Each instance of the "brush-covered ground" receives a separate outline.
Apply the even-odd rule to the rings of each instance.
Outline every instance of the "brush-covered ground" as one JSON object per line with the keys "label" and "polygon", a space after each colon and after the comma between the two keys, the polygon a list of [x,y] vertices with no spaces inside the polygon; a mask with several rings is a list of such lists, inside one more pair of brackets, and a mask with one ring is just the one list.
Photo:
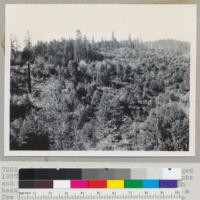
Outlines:
{"label": "brush-covered ground", "polygon": [[189,140],[189,78],[190,60],[189,53],[182,53],[165,49],[145,48],[137,50],[127,47],[110,50],[100,51],[104,58],[100,61],[86,61],[82,60],[78,63],[70,59],[66,66],[56,66],[39,57],[30,65],[31,73],[31,78],[32,92],[28,94],[27,85],[27,65],[11,65],[11,72],[10,126],[10,144],[11,150],[128,150],[179,151],[184,151],[188,150]]}

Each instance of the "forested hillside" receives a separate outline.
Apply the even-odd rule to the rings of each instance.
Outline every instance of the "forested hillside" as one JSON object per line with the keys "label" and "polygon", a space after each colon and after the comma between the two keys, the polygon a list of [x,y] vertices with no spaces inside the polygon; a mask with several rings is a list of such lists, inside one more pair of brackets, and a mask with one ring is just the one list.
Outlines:
{"label": "forested hillside", "polygon": [[138,151],[142,150],[165,151],[188,151],[189,147],[189,97],[190,89],[189,85],[190,67],[190,45],[186,42],[171,40],[163,40],[151,42],[145,42],[130,37],[125,41],[118,41],[113,34],[111,40],[94,41],[87,38],[77,31],[77,39],[63,39],[59,41],[39,42],[35,45],[31,45],[31,38],[27,36],[23,50],[18,49],[17,41],[11,39],[10,94],[10,150],[133,150]]}

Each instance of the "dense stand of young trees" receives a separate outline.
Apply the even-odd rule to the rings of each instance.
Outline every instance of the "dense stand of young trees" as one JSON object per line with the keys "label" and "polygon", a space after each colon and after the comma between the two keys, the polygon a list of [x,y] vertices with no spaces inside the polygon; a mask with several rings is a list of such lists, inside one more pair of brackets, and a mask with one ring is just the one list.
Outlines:
{"label": "dense stand of young trees", "polygon": [[35,45],[31,44],[30,33],[25,40],[25,46],[23,50],[19,50],[18,43],[15,38],[11,40],[11,76],[10,123],[10,133],[11,149],[24,150],[130,150],[168,150],[173,151],[177,150],[184,151],[189,149],[189,86],[190,48],[189,43],[171,40],[163,40],[152,42],[144,42],[138,39],[133,39],[129,35],[128,40],[118,41],[113,32],[111,40],[91,41],[78,30],[76,39],[63,39],[59,41],[55,40],[48,42],[39,42]]}

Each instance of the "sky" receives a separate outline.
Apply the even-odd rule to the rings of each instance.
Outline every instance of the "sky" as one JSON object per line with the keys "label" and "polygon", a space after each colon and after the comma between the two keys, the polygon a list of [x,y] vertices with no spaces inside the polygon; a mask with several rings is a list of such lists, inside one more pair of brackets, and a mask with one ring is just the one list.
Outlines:
{"label": "sky", "polygon": [[196,33],[196,9],[195,5],[142,5],[120,4],[95,4],[61,4],[11,4],[6,6],[6,37],[10,37],[11,34],[16,36],[22,46],[27,31],[29,31],[31,35],[31,39],[33,44],[40,40],[45,41],[49,41],[54,39],[69,38],[75,38],[77,30],[81,30],[82,34],[86,35],[90,39],[94,38],[96,40],[107,39],[111,38],[112,30],[115,34],[115,37],[119,40],[127,39],[130,33],[131,38],[140,37],[145,41],[163,39],[174,39],[191,42]]}

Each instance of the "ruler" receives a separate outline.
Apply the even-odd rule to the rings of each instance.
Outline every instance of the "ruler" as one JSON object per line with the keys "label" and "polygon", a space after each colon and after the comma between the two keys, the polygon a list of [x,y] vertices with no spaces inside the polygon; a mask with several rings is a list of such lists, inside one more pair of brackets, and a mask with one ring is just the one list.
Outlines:
{"label": "ruler", "polygon": [[54,189],[53,191],[48,189],[40,189],[36,191],[34,190],[24,189],[26,190],[20,190],[19,193],[19,200],[135,200],[181,200],[182,198],[182,190],[180,189],[126,189],[121,189],[123,190],[115,189],[109,190],[105,189],[97,190],[96,189],[92,190],[76,189],[78,190]]}

